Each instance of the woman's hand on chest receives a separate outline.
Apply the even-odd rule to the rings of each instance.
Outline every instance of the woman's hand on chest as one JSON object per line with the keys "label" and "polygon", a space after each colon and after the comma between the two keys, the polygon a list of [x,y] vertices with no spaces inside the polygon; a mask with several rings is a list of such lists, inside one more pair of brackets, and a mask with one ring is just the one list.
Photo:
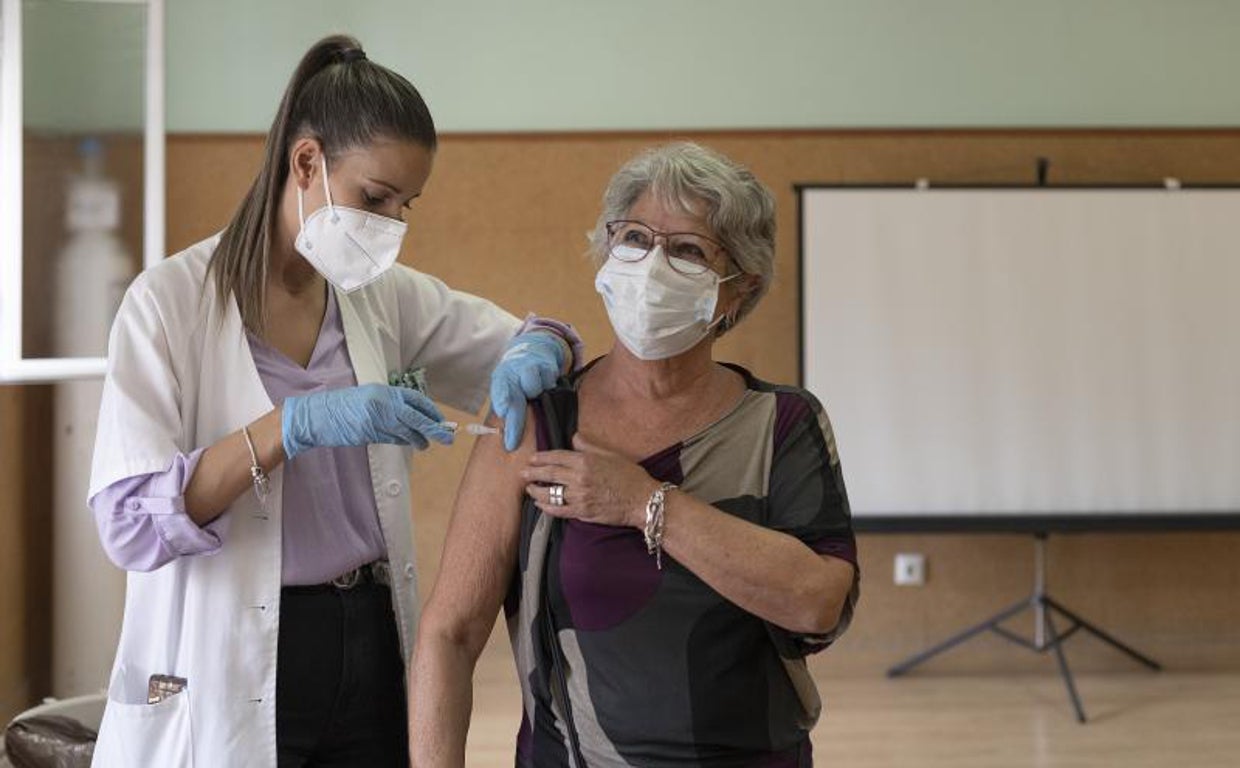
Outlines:
{"label": "woman's hand on chest", "polygon": [[594,445],[578,434],[573,441],[574,450],[543,451],[534,454],[521,474],[528,484],[526,490],[542,512],[549,515],[602,525],[640,528],[645,525],[645,504],[660,483],[649,475],[643,467],[628,458]]}

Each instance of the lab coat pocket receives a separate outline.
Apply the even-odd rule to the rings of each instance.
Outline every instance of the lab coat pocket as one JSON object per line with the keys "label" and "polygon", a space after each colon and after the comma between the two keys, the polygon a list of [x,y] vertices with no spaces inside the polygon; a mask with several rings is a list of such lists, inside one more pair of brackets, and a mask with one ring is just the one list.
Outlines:
{"label": "lab coat pocket", "polygon": [[189,691],[183,691],[154,704],[128,704],[109,698],[100,730],[92,763],[93,768],[191,767],[193,767]]}

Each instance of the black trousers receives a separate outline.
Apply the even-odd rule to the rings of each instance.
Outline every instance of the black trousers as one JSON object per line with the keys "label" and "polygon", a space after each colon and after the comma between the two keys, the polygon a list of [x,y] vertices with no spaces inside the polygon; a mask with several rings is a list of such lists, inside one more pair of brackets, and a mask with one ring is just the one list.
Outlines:
{"label": "black trousers", "polygon": [[366,582],[346,591],[326,586],[282,588],[278,648],[276,716],[278,768],[310,768],[342,766],[399,766],[405,768],[409,765],[404,664],[388,586]]}

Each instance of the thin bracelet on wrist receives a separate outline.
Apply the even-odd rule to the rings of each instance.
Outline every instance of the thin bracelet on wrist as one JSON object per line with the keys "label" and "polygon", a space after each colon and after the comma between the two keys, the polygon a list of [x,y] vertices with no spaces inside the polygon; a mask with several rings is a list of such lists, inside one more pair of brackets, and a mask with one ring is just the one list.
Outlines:
{"label": "thin bracelet on wrist", "polygon": [[242,427],[242,431],[251,459],[251,466],[250,471],[256,497],[261,503],[265,504],[269,491],[269,477],[261,465],[247,425]]}

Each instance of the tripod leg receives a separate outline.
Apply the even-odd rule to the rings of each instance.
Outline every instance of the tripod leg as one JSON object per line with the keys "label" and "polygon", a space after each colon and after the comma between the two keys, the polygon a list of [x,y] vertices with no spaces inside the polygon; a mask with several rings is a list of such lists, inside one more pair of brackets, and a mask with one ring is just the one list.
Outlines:
{"label": "tripod leg", "polygon": [[890,668],[887,673],[888,677],[896,677],[902,675],[922,663],[962,643],[976,635],[989,630],[1029,606],[1030,600],[1026,598],[982,622],[959,633],[936,645],[909,658]]}
{"label": "tripod leg", "polygon": [[1044,599],[1046,604],[1080,626],[1080,628],[1092,634],[1097,638],[1129,656],[1140,663],[1153,670],[1160,671],[1162,665],[1137,651],[1094,625],[1084,620],[1052,599],[1048,597]]}
{"label": "tripod leg", "polygon": [[1044,617],[1046,631],[1050,638],[1050,644],[1055,653],[1059,668],[1079,723],[1086,723],[1086,717],[1071,673],[1068,667],[1062,645],[1061,639],[1055,627],[1050,612],[1045,612]]}

